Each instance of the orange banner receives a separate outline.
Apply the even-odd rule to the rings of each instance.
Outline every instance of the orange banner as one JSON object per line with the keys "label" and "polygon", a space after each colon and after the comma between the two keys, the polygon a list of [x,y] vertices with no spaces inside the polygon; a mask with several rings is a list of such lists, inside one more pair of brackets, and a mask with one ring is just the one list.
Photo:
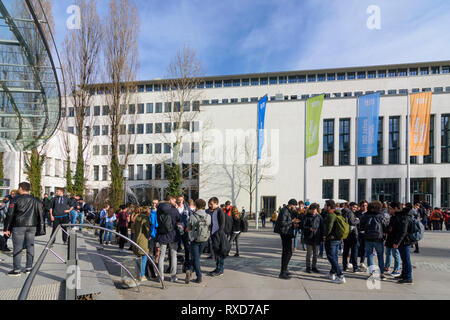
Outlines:
{"label": "orange banner", "polygon": [[430,154],[429,144],[430,140],[430,124],[431,112],[432,92],[426,92],[424,93],[412,94],[410,97],[410,106],[411,104],[410,115],[411,119],[410,126],[410,156],[426,156]]}

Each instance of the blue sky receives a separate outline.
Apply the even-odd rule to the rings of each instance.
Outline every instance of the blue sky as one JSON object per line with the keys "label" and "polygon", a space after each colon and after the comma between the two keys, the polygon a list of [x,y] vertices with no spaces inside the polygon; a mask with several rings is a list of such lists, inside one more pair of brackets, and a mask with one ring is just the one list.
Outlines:
{"label": "blue sky", "polygon": [[[169,63],[179,49],[186,44],[196,50],[207,76],[220,75],[327,68],[443,60],[450,60],[450,1],[446,0],[309,0],[226,0],[222,1],[208,0],[136,0],[141,20],[139,43],[140,69],[138,79],[145,80],[164,77]],[[74,3],[70,0],[54,0],[54,11],[57,46],[62,44],[66,28],[67,7]],[[366,11],[371,4],[381,8],[381,30],[369,30],[366,25],[369,15]],[[100,15],[104,16],[109,0],[98,0]]]}

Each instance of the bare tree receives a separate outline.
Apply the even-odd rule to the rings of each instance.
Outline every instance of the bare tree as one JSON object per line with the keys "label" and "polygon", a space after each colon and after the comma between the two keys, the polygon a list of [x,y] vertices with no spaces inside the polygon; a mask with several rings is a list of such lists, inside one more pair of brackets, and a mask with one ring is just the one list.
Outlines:
{"label": "bare tree", "polygon": [[111,130],[110,134],[112,150],[111,161],[111,177],[110,200],[113,208],[118,208],[123,197],[123,171],[125,164],[121,164],[119,158],[119,131],[125,110],[124,106],[128,105],[130,94],[136,91],[136,87],[135,83],[138,66],[138,51],[137,40],[139,28],[139,19],[135,2],[132,0],[111,0],[110,3],[108,16],[105,22],[105,29],[103,33],[103,38],[104,64],[106,97],[109,107],[109,118],[111,126]]}
{"label": "bare tree", "polygon": [[192,141],[191,131],[199,131],[198,119],[200,111],[200,100],[203,92],[197,88],[204,80],[203,75],[204,73],[201,62],[198,58],[195,50],[185,45],[182,49],[178,50],[176,55],[169,65],[166,78],[163,82],[163,89],[162,94],[165,101],[165,121],[169,128],[164,128],[166,133],[168,130],[171,134],[162,136],[166,143],[170,143],[171,148],[173,152],[172,162],[165,165],[167,176],[169,182],[168,193],[175,195],[182,193],[183,177],[188,175],[189,171],[197,165],[192,157],[190,152],[186,155],[187,150],[183,150],[183,143],[189,143],[189,152],[191,143],[200,143]]}
{"label": "bare tree", "polygon": [[[65,38],[62,51],[63,69],[65,73],[66,87],[67,91],[64,96],[69,97],[70,103],[74,110],[76,133],[78,140],[76,155],[76,168],[74,178],[74,192],[80,194],[84,194],[85,175],[84,171],[85,167],[85,150],[89,145],[90,139],[86,139],[85,126],[91,127],[93,117],[89,117],[85,112],[90,105],[92,96],[90,88],[98,80],[97,76],[99,68],[99,57],[101,50],[101,44],[102,28],[99,17],[97,13],[97,0],[77,0],[76,3],[80,9],[80,16],[81,20],[80,29],[69,30]],[[69,164],[67,168],[70,172],[70,148],[66,148]]]}

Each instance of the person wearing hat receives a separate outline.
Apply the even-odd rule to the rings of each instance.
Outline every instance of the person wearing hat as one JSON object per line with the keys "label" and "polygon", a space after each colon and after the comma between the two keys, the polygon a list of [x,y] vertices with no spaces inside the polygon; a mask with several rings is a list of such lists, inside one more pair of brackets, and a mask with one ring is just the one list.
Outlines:
{"label": "person wearing hat", "polygon": [[288,269],[288,265],[292,256],[293,248],[294,229],[299,227],[300,220],[297,217],[297,212],[296,208],[298,203],[295,199],[291,199],[288,204],[288,206],[282,209],[276,222],[274,232],[280,234],[282,242],[281,270],[279,278],[287,280],[291,278]]}

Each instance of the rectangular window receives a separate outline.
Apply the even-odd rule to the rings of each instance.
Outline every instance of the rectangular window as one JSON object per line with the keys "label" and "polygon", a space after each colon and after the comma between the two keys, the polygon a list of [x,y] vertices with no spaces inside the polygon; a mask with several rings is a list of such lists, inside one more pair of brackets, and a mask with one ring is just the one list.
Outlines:
{"label": "rectangular window", "polygon": [[161,113],[163,112],[162,108],[163,110],[163,104],[161,103],[156,103],[155,112],[156,113]]}
{"label": "rectangular window", "polygon": [[155,180],[161,180],[162,174],[162,165],[160,164],[155,164]]}
{"label": "rectangular window", "polygon": [[184,106],[183,111],[186,112],[190,112],[190,102],[188,101],[186,102],[184,102]]}
{"label": "rectangular window", "polygon": [[132,154],[131,155],[135,154],[135,145],[130,144],[129,146],[128,144],[128,154]]}
{"label": "rectangular window", "polygon": [[93,135],[96,136],[100,136],[100,126],[95,126],[93,127],[94,133]]}
{"label": "rectangular window", "polygon": [[100,181],[100,173],[99,169],[100,170],[99,166],[94,166],[94,181]]}
{"label": "rectangular window", "polygon": [[102,109],[102,115],[104,116],[108,116],[109,114],[109,106],[103,106]]}
{"label": "rectangular window", "polygon": [[126,115],[127,111],[127,109],[126,105],[120,105],[120,114],[122,115]]}
{"label": "rectangular window", "polygon": [[384,118],[382,117],[379,118],[378,135],[378,156],[376,157],[372,157],[372,164],[375,165],[382,165],[383,163],[383,154],[384,150],[383,145],[383,140]]}
{"label": "rectangular window", "polygon": [[147,164],[146,167],[146,180],[152,180],[152,164]]}
{"label": "rectangular window", "polygon": [[164,146],[164,153],[166,154],[170,154],[171,152],[171,144],[169,143],[165,143]]}
{"label": "rectangular window", "polygon": [[200,102],[198,101],[194,101],[193,104],[192,112],[193,110],[193,112],[197,112],[200,111]]}
{"label": "rectangular window", "polygon": [[397,77],[397,70],[388,70],[388,77]]}
{"label": "rectangular window", "polygon": [[[351,119],[340,119],[340,138],[339,136],[340,142],[339,161],[339,165],[343,166],[344,165],[350,165],[350,133]],[[341,198],[339,199],[343,199],[345,198]]]}
{"label": "rectangular window", "polygon": [[135,176],[134,165],[129,165],[128,168],[128,172],[129,176],[128,180],[133,181],[135,180]]}
{"label": "rectangular window", "polygon": [[250,83],[249,79],[242,79],[242,86],[249,86],[249,81]]}
{"label": "rectangular window", "polygon": [[266,77],[264,78],[260,78],[260,85],[268,85],[268,78]]}
{"label": "rectangular window", "polygon": [[162,133],[162,123],[156,123],[155,126],[155,133],[158,134]]}
{"label": "rectangular window", "polygon": [[305,83],[306,81],[306,76],[304,75],[298,77],[298,82],[301,83]]}
{"label": "rectangular window", "polygon": [[98,145],[94,145],[96,146],[93,146],[93,154],[94,156],[98,156],[100,153],[100,147]]}
{"label": "rectangular window", "polygon": [[137,154],[140,155],[144,154],[144,145],[142,144],[138,144],[137,147]]}
{"label": "rectangular window", "polygon": [[399,69],[398,72],[398,76],[401,77],[406,77],[407,75],[407,69]]}
{"label": "rectangular window", "polygon": [[74,132],[74,127],[69,127],[68,130],[69,133],[74,134],[75,130]]}
{"label": "rectangular window", "polygon": [[251,81],[251,85],[254,86],[258,86],[259,84],[259,79],[257,78],[252,78]]}
{"label": "rectangular window", "polygon": [[102,166],[102,181],[108,181],[108,167],[106,166]]}
{"label": "rectangular window", "polygon": [[358,197],[357,201],[361,201],[367,199],[366,196],[366,190],[367,180],[365,179],[359,179],[358,184]]}
{"label": "rectangular window", "polygon": [[181,103],[179,102],[175,102],[174,105],[174,112],[181,112]]}
{"label": "rectangular window", "polygon": [[152,92],[153,90],[153,85],[151,84],[147,84],[146,87],[146,92]]}
{"label": "rectangular window", "polygon": [[142,165],[137,165],[137,180],[140,181],[144,179],[144,166]]}
{"label": "rectangular window", "polygon": [[102,145],[102,155],[108,155],[109,147],[108,145]]}
{"label": "rectangular window", "polygon": [[146,106],[146,113],[151,114],[153,113],[154,109],[153,103],[147,103]]}
{"label": "rectangular window", "polygon": [[440,74],[440,67],[431,67],[431,74],[438,75],[436,74]]}
{"label": "rectangular window", "polygon": [[241,86],[241,82],[240,79],[234,79],[233,82],[233,87],[239,87]]}
{"label": "rectangular window", "polygon": [[425,68],[420,68],[420,74],[423,75],[428,75],[429,73],[429,68],[427,67],[423,67]]}
{"label": "rectangular window", "polygon": [[222,104],[228,104],[229,103],[229,99],[222,99]]}
{"label": "rectangular window", "polygon": [[442,178],[441,181],[441,207],[449,208],[450,206],[450,178]]}
{"label": "rectangular window", "polygon": [[316,75],[308,75],[308,82],[316,82]]}
{"label": "rectangular window", "polygon": [[172,129],[171,131],[172,126],[170,122],[166,123],[164,123],[164,132],[167,133],[171,133]]}
{"label": "rectangular window", "polygon": [[69,117],[75,117],[75,111],[73,107],[69,107]]}
{"label": "rectangular window", "polygon": [[429,134],[430,136],[429,145],[430,153],[428,156],[424,156],[424,163],[427,164],[431,164],[435,163],[435,140],[434,136],[435,130],[435,115],[431,115],[430,120]]}
{"label": "rectangular window", "polygon": [[344,200],[349,201],[350,199],[350,180],[346,179],[347,180],[339,180],[339,194],[338,198],[341,200]]}
{"label": "rectangular window", "polygon": [[334,180],[323,180],[323,193],[322,198],[325,199],[333,199],[334,197]]}
{"label": "rectangular window", "polygon": [[297,83],[297,76],[289,76],[288,79],[288,81],[290,84]]}
{"label": "rectangular window", "polygon": [[409,71],[410,76],[417,76],[418,74],[418,68],[410,68],[410,73]]}
{"label": "rectangular window", "polygon": [[397,94],[397,90],[388,90],[388,95],[396,95]]}
{"label": "rectangular window", "polygon": [[219,104],[219,100],[217,99],[213,99],[211,102],[212,105],[216,105]]}
{"label": "rectangular window", "polygon": [[366,73],[365,71],[361,71],[357,73],[358,80],[359,79],[365,79],[366,77]]}
{"label": "rectangular window", "polygon": [[214,87],[217,88],[221,88],[222,86],[222,80],[217,80],[215,81],[214,82]]}
{"label": "rectangular window", "polygon": [[137,124],[137,134],[144,134],[144,124]]}
{"label": "rectangular window", "polygon": [[207,81],[206,84],[206,88],[213,88],[213,81]]}
{"label": "rectangular window", "polygon": [[230,80],[224,80],[223,82],[223,86],[226,87],[231,87],[232,85],[232,81]]}
{"label": "rectangular window", "polygon": [[400,162],[400,143],[399,139],[400,131],[400,118],[401,117],[398,116],[394,117],[390,117],[389,120],[389,164],[399,164]]}
{"label": "rectangular window", "polygon": [[129,112],[127,112],[131,115],[137,114],[136,113],[136,107],[133,103],[132,105],[129,105],[129,110],[128,108]]}
{"label": "rectangular window", "polygon": [[376,71],[369,71],[368,74],[368,78],[371,79],[375,79],[376,77]]}
{"label": "rectangular window", "polygon": [[146,154],[153,154],[153,144],[146,144]]}
{"label": "rectangular window", "polygon": [[450,66],[443,66],[442,69],[442,73],[445,74],[449,74],[450,72]]}
{"label": "rectangular window", "polygon": [[94,116],[100,116],[100,111],[101,107],[99,106],[94,106]]}
{"label": "rectangular window", "polygon": [[287,82],[287,77],[285,76],[280,76],[279,79],[279,84],[286,84]]}
{"label": "rectangular window", "polygon": [[172,111],[172,103],[170,102],[166,102],[164,105],[164,112],[167,113],[171,113]]}
{"label": "rectangular window", "polygon": [[202,82],[198,84],[197,87],[199,89],[203,89],[205,87],[205,83],[203,82]]}
{"label": "rectangular window", "polygon": [[327,74],[327,81],[335,81],[336,79],[336,74],[332,73],[334,74]]}
{"label": "rectangular window", "polygon": [[355,72],[351,72],[347,73],[347,78],[348,80],[352,80],[356,79],[356,75]]}
{"label": "rectangular window", "polygon": [[322,82],[325,81],[325,74],[319,74],[317,78],[318,82]]}
{"label": "rectangular window", "polygon": [[441,122],[441,163],[450,163],[450,114],[445,114],[447,115],[442,115]]}
{"label": "rectangular window", "polygon": [[338,73],[337,76],[337,80],[345,80],[345,73]]}
{"label": "rectangular window", "polygon": [[135,124],[129,124],[128,127],[128,134],[133,135],[131,134],[135,134],[136,130]]}
{"label": "rectangular window", "polygon": [[119,145],[119,154],[121,155],[125,155],[126,153],[126,146],[124,145]]}
{"label": "rectangular window", "polygon": [[109,133],[109,127],[108,125],[104,125],[103,127],[102,125],[102,134],[103,136],[107,136]]}
{"label": "rectangular window", "polygon": [[378,78],[386,78],[386,70],[379,70],[378,73]]}
{"label": "rectangular window", "polygon": [[323,166],[334,166],[334,119],[329,119],[331,120],[324,120],[324,132],[323,153]]}
{"label": "rectangular window", "polygon": [[138,104],[138,108],[137,113],[140,114],[144,114],[145,112],[145,105],[143,104]]}
{"label": "rectangular window", "polygon": [[400,179],[372,179],[372,201],[390,202],[399,201],[399,195]]}
{"label": "rectangular window", "polygon": [[155,154],[161,154],[162,152],[162,145],[161,143],[157,143],[153,146],[155,146]]}

